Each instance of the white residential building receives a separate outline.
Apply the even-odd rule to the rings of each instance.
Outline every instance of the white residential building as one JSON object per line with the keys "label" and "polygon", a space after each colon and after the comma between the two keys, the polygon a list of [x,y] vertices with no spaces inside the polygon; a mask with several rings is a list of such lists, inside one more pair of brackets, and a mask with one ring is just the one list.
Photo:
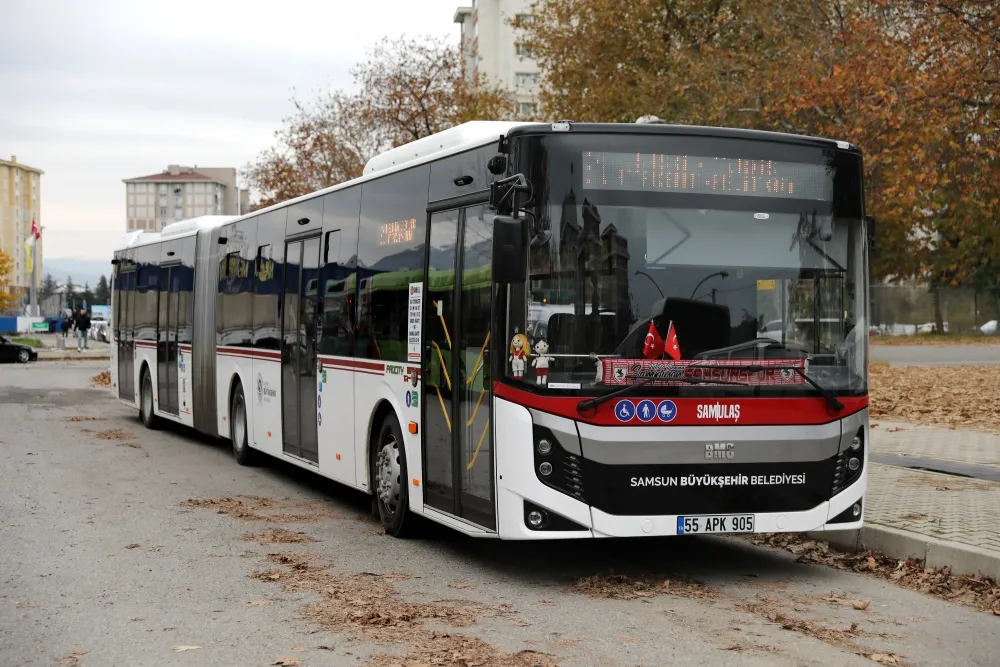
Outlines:
{"label": "white residential building", "polygon": [[126,185],[127,231],[143,230],[148,231],[159,231],[172,222],[204,215],[236,215],[248,210],[249,190],[238,189],[236,168],[204,168],[170,165],[162,173],[122,180]]}
{"label": "white residential building", "polygon": [[529,16],[531,0],[472,0],[472,6],[458,7],[453,20],[461,26],[462,49],[466,62],[466,71],[471,79],[481,75],[490,82],[501,85],[514,92],[520,114],[527,117],[533,116],[537,109],[539,70],[537,65],[525,48],[518,40],[518,32],[507,21],[519,15]]}

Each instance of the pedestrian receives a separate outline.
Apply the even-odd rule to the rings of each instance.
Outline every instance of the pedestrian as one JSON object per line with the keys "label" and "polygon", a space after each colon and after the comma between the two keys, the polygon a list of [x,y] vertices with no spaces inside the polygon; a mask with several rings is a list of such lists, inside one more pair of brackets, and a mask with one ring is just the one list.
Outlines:
{"label": "pedestrian", "polygon": [[91,324],[90,317],[86,309],[81,308],[75,322],[77,340],[78,352],[82,352],[85,349],[89,349],[88,340],[88,334]]}
{"label": "pedestrian", "polygon": [[66,338],[73,324],[72,319],[69,313],[64,312],[61,319],[62,325],[62,337]]}

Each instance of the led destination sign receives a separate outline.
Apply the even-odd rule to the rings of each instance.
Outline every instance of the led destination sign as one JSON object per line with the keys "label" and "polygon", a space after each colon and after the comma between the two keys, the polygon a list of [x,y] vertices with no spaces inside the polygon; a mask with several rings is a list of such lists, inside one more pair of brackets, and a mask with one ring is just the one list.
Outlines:
{"label": "led destination sign", "polygon": [[416,228],[416,219],[409,219],[407,220],[390,222],[380,224],[378,246],[389,246],[412,242]]}
{"label": "led destination sign", "polygon": [[585,189],[727,195],[827,201],[832,199],[832,175],[825,165],[758,159],[689,156],[652,153],[633,153],[585,151],[583,155],[583,185]]}

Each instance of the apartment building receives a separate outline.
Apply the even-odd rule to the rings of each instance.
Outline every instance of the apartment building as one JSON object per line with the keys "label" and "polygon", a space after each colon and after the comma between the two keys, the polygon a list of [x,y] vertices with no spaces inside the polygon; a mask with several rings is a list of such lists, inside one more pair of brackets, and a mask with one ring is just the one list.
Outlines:
{"label": "apartment building", "polygon": [[249,190],[238,188],[236,168],[205,168],[170,165],[162,173],[125,179],[126,192],[127,230],[159,231],[172,222],[204,215],[236,215],[246,211],[249,203]]}
{"label": "apartment building", "polygon": [[507,21],[519,15],[529,16],[531,0],[473,0],[472,5],[459,7],[454,14],[454,22],[460,25],[462,50],[465,59],[467,75],[474,81],[480,74],[492,83],[499,84],[514,92],[520,115],[527,117],[533,116],[537,109],[539,68],[524,45],[518,41],[518,33]]}
{"label": "apartment building", "polygon": [[[11,286],[26,290],[30,289],[31,277],[28,267],[25,244],[31,231],[32,219],[34,219],[40,230],[42,223],[40,216],[40,177],[44,174],[42,170],[19,163],[16,156],[11,156],[9,160],[0,160],[0,248],[14,259],[13,275],[9,277]],[[40,267],[42,263],[44,238],[44,234],[37,247],[37,261]]]}

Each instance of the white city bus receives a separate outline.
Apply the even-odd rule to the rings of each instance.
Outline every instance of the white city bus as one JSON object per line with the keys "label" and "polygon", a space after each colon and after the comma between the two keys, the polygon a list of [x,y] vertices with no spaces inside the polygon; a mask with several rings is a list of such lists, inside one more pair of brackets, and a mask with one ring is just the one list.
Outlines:
{"label": "white city bus", "polygon": [[[236,460],[245,466],[268,454],[370,494],[388,533],[399,536],[418,514],[473,536],[528,539],[847,529],[861,526],[868,465],[867,319],[868,249],[874,223],[864,215],[861,153],[848,143],[792,135],[667,125],[470,122],[373,157],[358,179],[239,217],[206,217],[175,223],[158,233],[131,233],[114,252],[112,390],[150,426],[167,419],[231,441]],[[795,335],[761,334],[772,321],[799,323]]]}

